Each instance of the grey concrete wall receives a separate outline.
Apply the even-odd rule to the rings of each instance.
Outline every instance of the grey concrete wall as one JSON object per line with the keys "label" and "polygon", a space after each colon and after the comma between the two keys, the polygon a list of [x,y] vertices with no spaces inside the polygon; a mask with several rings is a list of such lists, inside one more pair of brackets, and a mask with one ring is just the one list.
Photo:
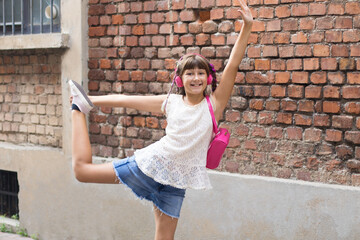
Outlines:
{"label": "grey concrete wall", "polygon": [[[360,194],[360,188],[285,180],[271,178],[211,172],[211,179],[214,189],[209,191],[187,191],[176,236],[178,240],[239,239],[282,239],[286,240],[295,239],[343,239],[354,240],[360,236],[360,205],[358,201]],[[86,240],[99,239],[103,240],[122,239],[142,240],[153,239],[154,231],[152,205],[140,203],[124,185],[83,184],[76,181],[71,170],[71,159],[57,149],[33,147],[24,147],[0,143],[0,169],[17,171],[20,185],[19,201],[21,225],[27,229],[30,234],[39,234],[40,240],[62,240],[67,239]]]}

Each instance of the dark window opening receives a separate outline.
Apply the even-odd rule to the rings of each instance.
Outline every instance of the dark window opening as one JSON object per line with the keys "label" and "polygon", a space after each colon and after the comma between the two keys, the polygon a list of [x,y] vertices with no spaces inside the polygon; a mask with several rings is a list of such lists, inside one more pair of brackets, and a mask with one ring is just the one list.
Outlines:
{"label": "dark window opening", "polygon": [[18,215],[19,211],[18,202],[18,196],[19,188],[17,176],[17,173],[15,172],[0,170],[0,215],[4,215],[7,217],[11,217],[15,215]]}
{"label": "dark window opening", "polygon": [[60,0],[0,0],[0,35],[31,34],[60,32]]}

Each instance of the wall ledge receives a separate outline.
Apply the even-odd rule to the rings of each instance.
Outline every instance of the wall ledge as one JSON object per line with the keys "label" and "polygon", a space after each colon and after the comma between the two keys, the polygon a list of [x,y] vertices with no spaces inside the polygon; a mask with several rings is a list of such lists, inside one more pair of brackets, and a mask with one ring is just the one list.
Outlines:
{"label": "wall ledge", "polygon": [[42,34],[20,35],[15,35],[0,37],[0,50],[12,50],[33,49],[48,49],[65,48],[69,48],[69,42],[70,38],[68,34],[60,33],[52,33],[50,34]]}

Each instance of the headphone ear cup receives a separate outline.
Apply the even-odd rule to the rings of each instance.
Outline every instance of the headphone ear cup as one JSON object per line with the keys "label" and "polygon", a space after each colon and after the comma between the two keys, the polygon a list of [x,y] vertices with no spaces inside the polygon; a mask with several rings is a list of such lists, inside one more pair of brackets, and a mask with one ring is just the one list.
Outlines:
{"label": "headphone ear cup", "polygon": [[175,82],[178,88],[179,87],[183,87],[183,85],[182,80],[180,76],[176,76],[175,78]]}
{"label": "headphone ear cup", "polygon": [[213,79],[213,78],[212,74],[209,74],[207,81],[207,85],[210,85],[212,83]]}

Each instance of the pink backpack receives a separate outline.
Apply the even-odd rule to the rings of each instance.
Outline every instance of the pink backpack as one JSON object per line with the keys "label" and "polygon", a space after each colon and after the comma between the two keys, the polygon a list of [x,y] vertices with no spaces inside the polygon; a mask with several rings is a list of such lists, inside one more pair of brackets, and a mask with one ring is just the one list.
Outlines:
{"label": "pink backpack", "polygon": [[209,108],[212,119],[213,125],[213,132],[216,134],[210,143],[207,154],[207,162],[206,167],[210,169],[214,169],[217,168],[222,158],[222,156],[229,142],[230,135],[229,131],[225,128],[220,128],[218,129],[213,110],[211,103],[209,99],[209,96],[206,96],[206,98]]}

